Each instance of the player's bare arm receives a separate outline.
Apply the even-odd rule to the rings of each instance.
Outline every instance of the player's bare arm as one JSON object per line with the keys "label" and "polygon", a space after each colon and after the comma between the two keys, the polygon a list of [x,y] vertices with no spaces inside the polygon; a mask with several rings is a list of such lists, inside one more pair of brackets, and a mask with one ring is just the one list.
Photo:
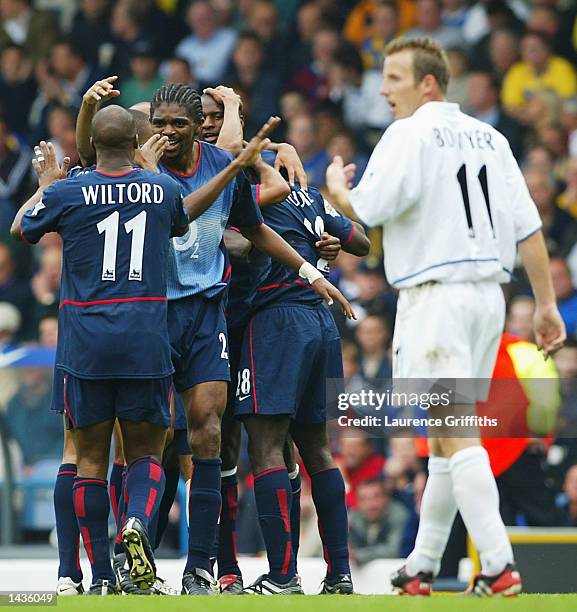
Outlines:
{"label": "player's bare arm", "polygon": [[247,256],[253,247],[252,243],[248,240],[238,231],[234,229],[226,229],[223,235],[225,246],[230,257],[240,259]]}
{"label": "player's bare arm", "polygon": [[341,292],[328,281],[324,277],[313,265],[307,262],[275,231],[264,223],[260,225],[240,228],[243,236],[252,242],[254,246],[277,261],[298,272],[301,277],[306,279],[311,283],[311,287],[330,305],[336,300],[341,306],[343,312],[348,319],[357,319],[351,306]]}
{"label": "player's bare arm", "polygon": [[35,147],[35,157],[31,162],[37,174],[39,183],[39,188],[23,205],[17,213],[12,224],[10,232],[13,238],[20,241],[23,240],[20,229],[22,218],[27,211],[31,210],[41,202],[43,193],[46,188],[58,180],[65,178],[70,164],[70,157],[65,157],[61,165],[58,164],[54,148],[52,144],[41,141],[40,145]]}
{"label": "player's bare arm", "polygon": [[[222,117],[215,118],[218,122],[221,118],[223,122],[215,144],[219,147],[224,149],[236,156],[241,152],[243,145],[243,125],[240,114],[241,104],[240,96],[231,88],[220,85],[218,87],[205,89],[203,93],[210,96],[214,99],[218,106],[222,105],[223,108],[214,109],[214,112],[223,113]],[[210,113],[213,109],[205,115],[205,125],[210,123]]]}
{"label": "player's bare arm", "polygon": [[101,103],[116,97],[120,96],[120,91],[116,89],[114,85],[119,76],[111,76],[95,82],[84,94],[76,125],[76,140],[78,152],[82,163],[85,166],[93,164],[96,158],[95,153],[91,145],[90,140],[92,119],[100,107]]}
{"label": "player's bare arm", "polygon": [[259,199],[258,204],[264,206],[282,201],[287,198],[290,193],[290,186],[282,176],[279,171],[265,163],[260,157],[252,167],[258,173],[260,181]]}
{"label": "player's bare arm", "polygon": [[566,339],[566,332],[565,325],[558,311],[549,268],[549,259],[542,231],[538,231],[520,243],[518,247],[523,263],[528,275],[535,298],[535,312],[533,321],[536,344],[543,353],[547,357],[562,347]]}
{"label": "player's bare arm", "polygon": [[263,126],[236,159],[204,185],[184,198],[184,203],[188,211],[190,221],[195,219],[206,211],[232,179],[237,176],[242,169],[254,165],[263,149],[269,142],[267,137],[281,121],[278,117],[271,117]]}
{"label": "player's bare arm", "polygon": [[332,163],[328,167],[326,173],[326,183],[333,205],[344,215],[352,220],[359,221],[350,203],[349,198],[351,188],[351,184],[356,168],[355,164],[349,164],[345,166],[341,156],[335,156]]}

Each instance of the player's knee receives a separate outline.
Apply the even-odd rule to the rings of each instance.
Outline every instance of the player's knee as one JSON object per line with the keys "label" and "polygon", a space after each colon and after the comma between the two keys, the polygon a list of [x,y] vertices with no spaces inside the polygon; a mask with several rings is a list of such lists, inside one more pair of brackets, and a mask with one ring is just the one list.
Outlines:
{"label": "player's knee", "polygon": [[312,447],[304,450],[299,450],[308,473],[310,474],[314,474],[318,472],[333,468],[335,465],[331,452],[327,447],[316,447]]}
{"label": "player's knee", "polygon": [[193,455],[204,457],[220,457],[221,437],[220,420],[213,414],[214,418],[207,418],[202,427],[190,431],[189,436],[189,442]]}

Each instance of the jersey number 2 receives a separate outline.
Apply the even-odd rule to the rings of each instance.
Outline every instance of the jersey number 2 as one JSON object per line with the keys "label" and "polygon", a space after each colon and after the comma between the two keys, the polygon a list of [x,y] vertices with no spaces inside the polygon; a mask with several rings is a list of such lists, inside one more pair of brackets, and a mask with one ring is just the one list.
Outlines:
{"label": "jersey number 2", "polygon": [[[469,233],[469,237],[474,238],[475,236],[475,231],[473,225],[470,204],[467,182],[466,164],[462,164],[457,174],[457,178],[460,186],[463,200]],[[491,208],[490,204],[488,188],[487,171],[486,165],[483,165],[480,170],[477,177],[480,183],[493,234],[493,237],[495,237]]]}
{"label": "jersey number 2", "polygon": [[[116,281],[116,262],[119,227],[119,212],[116,211],[97,224],[99,234],[104,233],[104,246],[102,272],[102,281]],[[131,248],[128,280],[142,281],[142,266],[147,215],[146,211],[142,211],[136,216],[124,223],[124,227],[127,234],[133,233]]]}

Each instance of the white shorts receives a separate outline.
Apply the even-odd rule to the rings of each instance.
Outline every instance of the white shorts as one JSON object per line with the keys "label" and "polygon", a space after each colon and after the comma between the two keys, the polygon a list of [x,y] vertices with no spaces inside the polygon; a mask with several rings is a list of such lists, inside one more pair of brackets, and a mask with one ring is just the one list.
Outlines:
{"label": "white shorts", "polygon": [[505,320],[505,301],[500,285],[492,282],[464,283],[428,283],[400,291],[398,303],[393,341],[393,378],[454,379],[491,379]]}

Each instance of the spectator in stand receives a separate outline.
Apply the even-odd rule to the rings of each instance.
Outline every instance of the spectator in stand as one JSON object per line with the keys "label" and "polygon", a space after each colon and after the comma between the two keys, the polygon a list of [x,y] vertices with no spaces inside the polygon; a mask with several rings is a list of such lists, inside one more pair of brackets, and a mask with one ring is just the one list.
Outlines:
{"label": "spectator in stand", "polygon": [[521,295],[513,298],[508,305],[505,329],[509,334],[513,335],[525,340],[532,342],[534,341],[533,326],[533,319],[535,307],[534,299],[529,296]]}
{"label": "spectator in stand", "polygon": [[303,165],[308,177],[309,184],[313,186],[320,187],[324,184],[326,168],[330,162],[325,151],[319,147],[315,124],[310,114],[300,114],[293,118],[288,127],[287,138],[288,142],[294,146],[303,163]]}
{"label": "spectator in stand", "polygon": [[523,153],[524,135],[521,124],[508,115],[500,106],[498,86],[495,76],[488,72],[472,72],[469,77],[466,108],[468,112],[478,119],[489,124],[503,134],[507,139],[516,159],[520,160]]}
{"label": "spectator in stand", "polygon": [[333,159],[337,155],[341,156],[345,166],[353,162],[356,167],[355,175],[352,181],[352,185],[356,186],[365,169],[368,162],[368,156],[363,152],[359,151],[355,137],[353,133],[347,130],[343,130],[335,134],[329,142],[327,149],[327,154],[329,159]]}
{"label": "spectator in stand", "polygon": [[143,43],[153,43],[146,33],[144,27],[142,14],[137,11],[129,0],[117,0],[114,4],[112,13],[111,26],[113,37],[113,48],[112,55],[109,66],[109,74],[117,75],[122,79],[130,77],[130,61],[136,48]]}
{"label": "spectator in stand", "polygon": [[172,57],[165,63],[165,83],[169,84],[172,83],[183,83],[189,85],[194,89],[198,89],[197,83],[189,63],[186,59],[178,57]]}
{"label": "spectator in stand", "polygon": [[70,34],[72,39],[76,41],[81,48],[85,56],[98,63],[104,63],[103,45],[111,41],[112,35],[110,24],[111,12],[111,0],[81,0],[79,4],[78,10],[75,15]]}
{"label": "spectator in stand", "polygon": [[456,28],[460,30],[463,28],[468,14],[469,8],[465,0],[443,0],[442,3],[443,10],[442,11],[442,21],[444,25]]}
{"label": "spectator in stand", "polygon": [[234,89],[241,89],[244,93],[243,102],[246,101],[244,132],[246,138],[250,139],[254,136],[260,127],[270,116],[277,115],[279,111],[279,100],[281,85],[278,76],[264,68],[264,52],[262,44],[258,36],[254,32],[246,31],[239,35],[233,52],[231,69],[223,80]]}
{"label": "spectator in stand", "polygon": [[342,346],[344,381],[345,391],[348,393],[359,391],[363,389],[367,389],[368,385],[360,373],[359,358],[359,350],[356,344],[347,340],[342,340]]}
{"label": "spectator in stand", "polygon": [[119,103],[126,108],[143,101],[152,99],[154,92],[162,86],[164,82],[162,78],[158,73],[158,60],[150,43],[143,41],[135,46],[134,53],[130,61],[130,67],[132,76],[122,84]]}
{"label": "spectator in stand", "polygon": [[577,290],[573,285],[570,272],[564,259],[560,257],[554,256],[550,260],[550,269],[553,282],[553,286],[558,305],[559,311],[566,325],[568,337],[575,337],[577,330]]}
{"label": "spectator in stand", "polygon": [[176,48],[175,55],[186,59],[189,63],[195,76],[203,86],[217,85],[221,83],[235,44],[237,35],[232,29],[219,27],[214,9],[208,0],[198,0],[190,4],[187,14],[187,23],[191,33],[180,42]]}
{"label": "spectator in stand", "polygon": [[372,31],[371,35],[362,42],[360,49],[364,64],[366,70],[374,70],[381,71],[383,66],[384,50],[387,44],[392,40],[399,35],[399,17],[397,5],[394,1],[385,1],[377,5],[374,12]]}
{"label": "spectator in stand", "polygon": [[[51,400],[51,372],[44,368],[20,368],[21,387],[7,405],[6,421],[9,437],[16,441],[22,453],[24,474],[28,475],[32,472],[34,464],[44,459],[53,459],[59,457],[62,452],[63,437],[62,422],[49,408]],[[42,435],[30,435],[31,431],[42,432]]]}
{"label": "spectator in stand", "polygon": [[526,24],[528,30],[540,32],[547,36],[552,43],[554,53],[563,57],[575,64],[576,57],[575,50],[572,44],[571,37],[566,35],[562,30],[559,12],[556,7],[543,4],[536,4],[533,8]]}
{"label": "spectator in stand", "polygon": [[351,556],[360,566],[378,559],[397,558],[401,557],[401,547],[406,527],[409,517],[409,510],[400,502],[391,497],[391,493],[383,480],[374,479],[361,482],[357,488],[357,508],[350,513],[349,520],[350,529],[349,536],[349,543]]}
{"label": "spectator in stand", "polygon": [[70,109],[62,106],[53,106],[49,112],[47,120],[48,124],[48,130],[50,141],[54,146],[58,163],[62,163],[63,157],[70,157],[72,167],[80,162],[76,144],[75,129],[76,113]]}
{"label": "spectator in stand", "polygon": [[27,282],[17,279],[15,272],[15,264],[12,253],[7,245],[0,241],[0,302],[12,304],[18,311],[22,325],[17,325],[21,332],[21,337],[30,338],[34,335],[34,325],[33,314],[34,298],[29,287]]}
{"label": "spectator in stand", "polygon": [[49,315],[41,319],[38,326],[38,343],[43,347],[52,348],[56,348],[58,335],[58,317]]}
{"label": "spectator in stand", "polygon": [[341,291],[349,301],[355,300],[359,294],[359,288],[356,280],[362,261],[360,258],[341,250],[335,262],[335,266],[332,268],[331,273],[335,282]]}
{"label": "spectator in stand", "polygon": [[340,454],[335,459],[343,475],[346,487],[346,503],[348,508],[356,510],[357,504],[356,493],[358,485],[363,481],[382,477],[383,467],[385,463],[384,457],[376,452],[372,443],[365,432],[359,429],[349,428],[340,439]]}
{"label": "spectator in stand", "polygon": [[314,34],[312,42],[312,60],[306,67],[295,74],[289,84],[289,88],[300,91],[315,105],[328,98],[329,91],[328,78],[329,70],[332,64],[334,54],[338,48],[340,43],[340,38],[337,31],[329,27],[324,27]]}
{"label": "spectator in stand", "polygon": [[507,29],[502,29],[491,32],[488,41],[488,60],[478,68],[492,72],[496,75],[499,83],[501,83],[512,66],[518,62],[520,58],[520,43],[517,33]]}
{"label": "spectator in stand", "polygon": [[283,122],[289,122],[298,115],[307,113],[307,104],[306,97],[300,91],[290,90],[281,95],[280,101],[280,111]]}
{"label": "spectator in stand", "polygon": [[521,51],[522,60],[511,67],[504,78],[502,93],[502,100],[505,107],[510,113],[522,122],[527,122],[526,108],[531,95],[542,90],[551,90],[564,99],[569,98],[577,94],[577,78],[573,66],[564,58],[553,55],[550,40],[540,32],[529,32],[522,38]]}
{"label": "spectator in stand", "polygon": [[366,316],[377,313],[380,316],[384,316],[388,324],[389,330],[393,327],[396,299],[394,295],[391,291],[387,291],[387,287],[384,276],[380,268],[369,268],[362,266],[355,278],[358,289],[358,297],[351,302],[360,321]]}
{"label": "spectator in stand", "polygon": [[38,314],[47,308],[55,308],[59,301],[61,275],[62,257],[62,252],[60,248],[53,247],[44,249],[41,255],[40,262],[40,267],[38,271],[34,276],[31,283],[32,290],[37,303]]}
{"label": "spectator in stand", "polygon": [[313,0],[302,5],[299,9],[297,14],[296,29],[297,42],[293,45],[289,55],[290,59],[289,66],[291,76],[308,67],[312,61],[312,47],[314,35],[325,26],[322,11],[319,5]]}
{"label": "spectator in stand", "polygon": [[34,9],[30,0],[1,0],[0,5],[0,50],[11,44],[15,44],[23,47],[27,56],[35,63],[47,57],[49,50],[59,35],[59,26],[51,13]]}
{"label": "spectator in stand", "polygon": [[474,45],[483,39],[492,29],[492,24],[495,28],[504,26],[495,26],[491,21],[491,16],[500,13],[507,18],[508,25],[505,26],[517,30],[523,27],[521,22],[525,21],[528,15],[528,10],[522,0],[485,0],[481,0],[474,3],[471,7],[467,15],[463,28],[463,34],[469,44]]}
{"label": "spectator in stand", "polygon": [[555,205],[556,191],[556,185],[553,175],[537,169],[532,169],[525,172],[525,179],[531,195],[537,206],[543,225],[543,231],[549,250],[565,256],[577,240],[577,225],[570,215]]}
{"label": "spectator in stand", "polygon": [[453,47],[447,50],[447,56],[449,61],[450,77],[446,95],[447,101],[459,104],[461,106],[465,105],[467,98],[469,80],[468,63],[466,51],[461,47]]}
{"label": "spectator in stand", "polygon": [[28,116],[37,91],[37,86],[33,77],[31,61],[26,57],[22,46],[10,45],[3,49],[0,55],[0,106],[3,110],[5,119],[10,128],[22,138],[27,137],[28,125]]}
{"label": "spectator in stand", "polygon": [[573,527],[577,527],[577,465],[573,465],[569,469],[566,474],[563,486],[563,491],[564,495],[561,504],[561,506],[565,513],[567,521],[567,524]]}
{"label": "spectator in stand", "polygon": [[[0,359],[3,363],[3,367],[0,367],[0,406],[4,407],[10,399],[17,391],[19,383],[15,370],[8,367],[12,361],[10,353],[18,348],[16,340],[21,324],[21,316],[19,311],[13,304],[4,301],[0,301]],[[1,261],[0,263],[0,273],[1,271]]]}
{"label": "spectator in stand", "polygon": [[380,387],[384,381],[391,378],[392,374],[391,364],[389,356],[389,348],[391,337],[389,326],[384,318],[378,315],[369,315],[360,321],[356,329],[356,338],[360,348],[360,356],[359,363],[361,376],[373,386]]}
{"label": "spectator in stand", "polygon": [[250,10],[248,18],[248,28],[259,37],[263,47],[263,54],[264,58],[263,69],[276,75],[279,80],[284,81],[290,69],[288,56],[289,42],[280,28],[278,10],[274,3],[270,0],[257,0]]}
{"label": "spectator in stand", "polygon": [[14,216],[15,212],[26,199],[30,193],[31,169],[30,161],[32,155],[31,150],[21,144],[16,136],[10,133],[8,126],[4,118],[0,114],[0,235],[8,231],[10,223],[10,216]]}
{"label": "spectator in stand", "polygon": [[465,47],[467,44],[459,29],[451,26],[443,25],[440,0],[418,0],[417,5],[417,25],[406,33],[406,38],[413,38],[428,37],[442,45],[445,49],[455,47]]}

